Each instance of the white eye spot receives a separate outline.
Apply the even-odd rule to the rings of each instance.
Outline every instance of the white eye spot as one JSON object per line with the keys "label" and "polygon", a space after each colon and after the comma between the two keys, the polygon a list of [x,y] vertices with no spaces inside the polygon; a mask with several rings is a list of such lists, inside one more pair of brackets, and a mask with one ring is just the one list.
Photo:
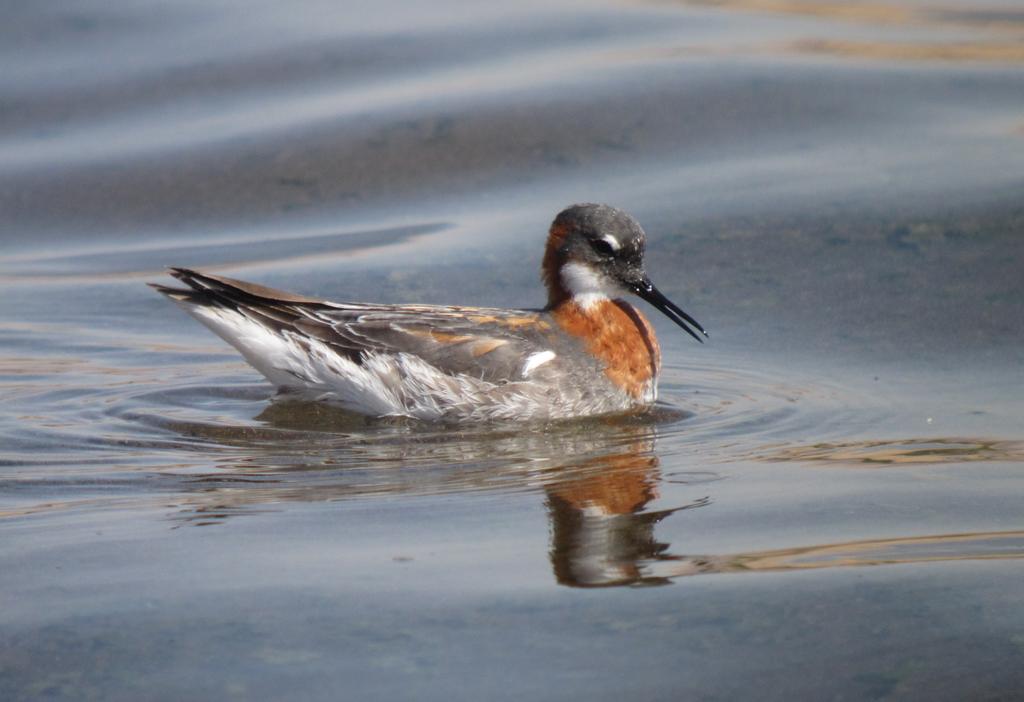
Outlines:
{"label": "white eye spot", "polygon": [[527,377],[534,370],[544,364],[556,358],[556,353],[550,350],[540,352],[534,353],[528,356],[523,366],[522,373],[523,377]]}
{"label": "white eye spot", "polygon": [[613,251],[617,251],[621,249],[622,245],[615,237],[609,234],[605,234],[607,235],[602,236],[602,240],[606,242],[611,247]]}

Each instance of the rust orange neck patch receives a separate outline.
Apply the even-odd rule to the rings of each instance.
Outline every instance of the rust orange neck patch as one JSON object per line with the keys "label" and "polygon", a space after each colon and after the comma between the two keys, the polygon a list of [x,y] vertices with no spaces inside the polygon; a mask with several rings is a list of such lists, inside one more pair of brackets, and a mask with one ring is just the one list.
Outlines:
{"label": "rust orange neck patch", "polygon": [[660,368],[660,350],[652,326],[642,313],[623,300],[606,300],[584,309],[570,299],[566,299],[552,309],[552,315],[559,327],[569,334],[579,338],[585,343],[587,351],[605,364],[605,375],[617,386],[636,400],[643,400],[652,387]]}

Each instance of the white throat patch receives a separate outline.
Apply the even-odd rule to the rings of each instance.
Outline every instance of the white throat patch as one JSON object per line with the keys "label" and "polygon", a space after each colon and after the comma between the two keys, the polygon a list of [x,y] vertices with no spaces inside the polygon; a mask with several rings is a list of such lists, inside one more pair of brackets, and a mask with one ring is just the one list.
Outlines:
{"label": "white throat patch", "polygon": [[586,264],[572,262],[561,266],[560,275],[563,284],[575,302],[584,310],[591,308],[596,304],[610,298],[620,296],[623,291],[619,285],[609,278]]}

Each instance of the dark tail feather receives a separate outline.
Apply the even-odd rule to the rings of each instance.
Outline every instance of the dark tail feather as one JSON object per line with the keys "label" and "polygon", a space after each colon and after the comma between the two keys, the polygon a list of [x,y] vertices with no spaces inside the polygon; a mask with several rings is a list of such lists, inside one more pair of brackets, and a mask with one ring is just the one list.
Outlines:
{"label": "dark tail feather", "polygon": [[183,302],[200,305],[208,305],[214,303],[214,297],[211,295],[201,290],[179,288],[153,283],[147,283],[150,287],[163,294],[174,301]]}
{"label": "dark tail feather", "polygon": [[269,329],[279,332],[286,329],[294,329],[304,315],[298,308],[320,306],[323,302],[254,284],[183,268],[171,267],[170,274],[190,287],[178,288],[149,283],[150,286],[177,302],[196,307],[221,307],[237,312]]}
{"label": "dark tail feather", "polygon": [[310,298],[252,283],[178,267],[170,267],[170,274],[196,291],[201,291],[224,296],[234,301],[282,303],[322,304],[322,300]]}
{"label": "dark tail feather", "polygon": [[153,283],[146,284],[175,301],[200,306],[221,306],[237,310],[241,305],[266,302],[265,298],[255,296],[244,291],[241,281],[237,281],[242,285],[233,285],[231,281],[188,269],[176,267],[169,268],[170,275],[186,284],[189,288],[181,288]]}

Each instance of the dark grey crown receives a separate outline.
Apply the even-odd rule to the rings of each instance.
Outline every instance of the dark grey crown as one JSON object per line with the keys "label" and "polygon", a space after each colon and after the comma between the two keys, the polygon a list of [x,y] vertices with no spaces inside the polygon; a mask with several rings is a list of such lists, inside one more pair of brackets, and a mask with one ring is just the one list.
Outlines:
{"label": "dark grey crown", "polygon": [[[615,277],[632,277],[641,270],[645,241],[645,234],[639,223],[631,216],[622,210],[603,204],[584,203],[570,206],[558,214],[552,227],[566,229],[566,235],[562,243],[562,250],[568,259],[593,263],[596,268],[618,273]],[[627,271],[633,275],[622,276]]]}

